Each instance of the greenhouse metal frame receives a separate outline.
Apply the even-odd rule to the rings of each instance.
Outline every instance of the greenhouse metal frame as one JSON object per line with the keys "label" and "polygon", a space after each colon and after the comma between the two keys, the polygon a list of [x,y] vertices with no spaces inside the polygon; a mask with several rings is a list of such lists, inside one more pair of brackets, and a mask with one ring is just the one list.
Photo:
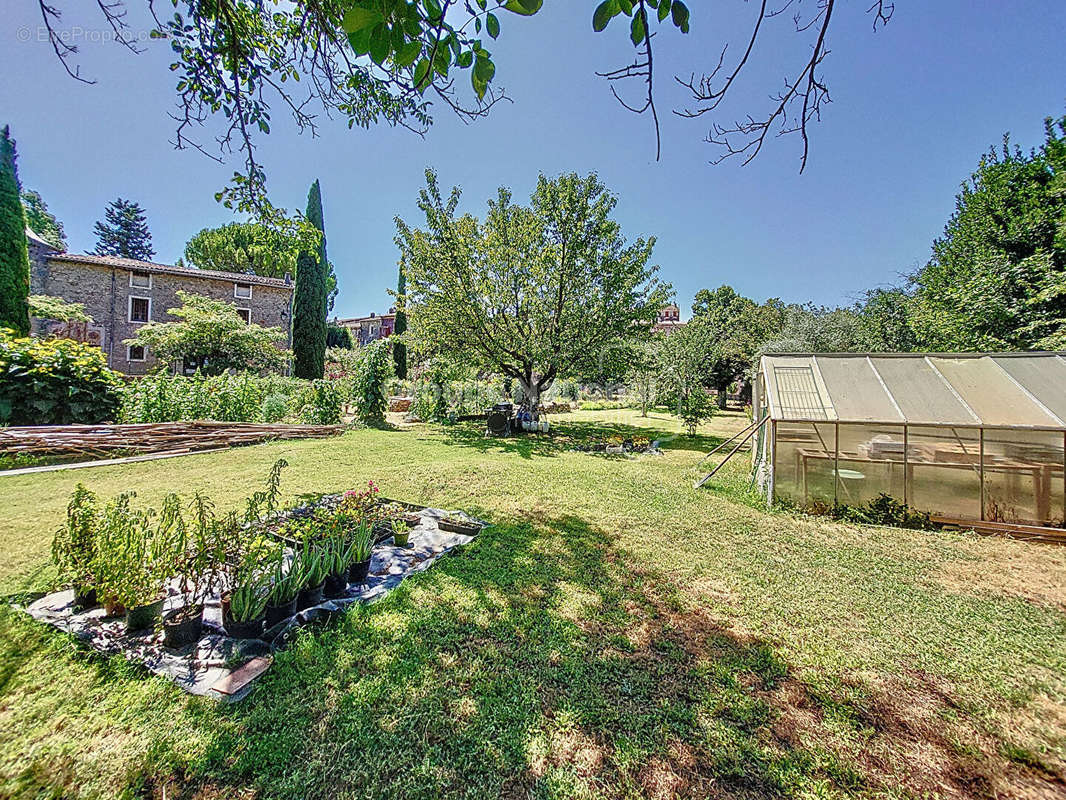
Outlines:
{"label": "greenhouse metal frame", "polygon": [[885,494],[938,521],[1025,525],[1061,529],[1066,519],[1066,354],[1057,352],[1023,353],[935,353],[769,354],[761,358],[753,392],[754,475],[771,503],[776,500],[816,510],[843,505],[861,506]]}

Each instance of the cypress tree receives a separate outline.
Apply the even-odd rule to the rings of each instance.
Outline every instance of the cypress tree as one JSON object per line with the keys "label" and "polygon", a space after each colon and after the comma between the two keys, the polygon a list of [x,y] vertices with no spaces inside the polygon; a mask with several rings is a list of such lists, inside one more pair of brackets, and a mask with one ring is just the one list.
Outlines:
{"label": "cypress tree", "polygon": [[105,208],[105,220],[95,222],[94,230],[99,240],[93,252],[98,255],[109,255],[132,259],[148,261],[155,255],[145,212],[137,203],[118,198]]}
{"label": "cypress tree", "polygon": [[293,316],[293,339],[294,375],[299,378],[316,379],[323,378],[326,341],[328,296],[326,281],[328,266],[320,185],[317,178],[309,189],[306,217],[320,232],[320,243],[316,252],[301,251],[297,260],[297,269]]}
{"label": "cypress tree", "polygon": [[15,143],[10,137],[9,127],[5,125],[0,132],[0,327],[12,328],[21,335],[28,335],[30,324],[27,298],[29,293],[30,271],[25,215],[20,198],[20,186],[17,174],[17,159]]}
{"label": "cypress tree", "polygon": [[[397,309],[395,318],[394,333],[398,335],[403,334],[407,328],[406,314],[403,309],[405,305],[406,280],[402,261],[399,266],[397,290]],[[407,355],[406,346],[401,340],[393,344],[393,354],[395,365],[395,375],[401,379],[407,379]]]}

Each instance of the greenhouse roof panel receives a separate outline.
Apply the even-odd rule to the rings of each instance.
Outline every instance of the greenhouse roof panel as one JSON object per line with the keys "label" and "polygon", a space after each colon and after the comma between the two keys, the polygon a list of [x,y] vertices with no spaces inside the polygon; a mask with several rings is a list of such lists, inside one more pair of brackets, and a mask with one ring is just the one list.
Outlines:
{"label": "greenhouse roof panel", "polygon": [[838,420],[842,422],[871,422],[1066,429],[1066,357],[1056,353],[976,354],[792,354],[763,356],[761,364],[772,418],[782,420]]}

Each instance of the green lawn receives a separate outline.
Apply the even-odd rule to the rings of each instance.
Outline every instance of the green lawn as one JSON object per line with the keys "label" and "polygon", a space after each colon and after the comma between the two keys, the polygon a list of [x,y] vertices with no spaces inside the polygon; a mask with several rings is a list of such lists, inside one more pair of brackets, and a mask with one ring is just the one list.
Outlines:
{"label": "green lawn", "polygon": [[[156,462],[0,479],[0,590],[13,600],[48,587],[51,532],[60,522],[67,496],[79,480],[104,495],[134,488],[140,502],[156,502],[168,491],[205,490],[225,509],[258,487],[274,459],[286,457],[285,495],[345,489],[374,479],[390,497],[465,509],[494,523],[472,545],[405,583],[382,603],[351,613],[335,626],[301,636],[242,703],[230,706],[193,698],[117,659],[103,659],[10,608],[0,609],[0,797],[381,798],[494,797],[1045,797],[1066,795],[1066,551],[1042,545],[945,533],[863,528],[766,510],[748,491],[746,462],[739,458],[704,490],[691,489],[701,453],[747,423],[740,414],[721,415],[690,439],[668,415],[603,410],[559,417],[556,437],[486,441],[475,426],[352,432],[338,439],[280,443]],[[564,442],[638,427],[665,438],[666,455],[625,458],[569,452]]]}

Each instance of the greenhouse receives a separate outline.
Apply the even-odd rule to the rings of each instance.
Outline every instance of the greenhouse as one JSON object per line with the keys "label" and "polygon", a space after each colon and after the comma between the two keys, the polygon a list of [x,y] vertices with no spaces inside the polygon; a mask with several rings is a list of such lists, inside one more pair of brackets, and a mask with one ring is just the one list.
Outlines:
{"label": "greenhouse", "polygon": [[1066,486],[1066,353],[940,354],[808,354],[766,355],[761,358],[753,395],[754,476],[769,498],[817,511],[839,505],[860,506],[886,494],[940,522],[981,522],[1063,527]]}

